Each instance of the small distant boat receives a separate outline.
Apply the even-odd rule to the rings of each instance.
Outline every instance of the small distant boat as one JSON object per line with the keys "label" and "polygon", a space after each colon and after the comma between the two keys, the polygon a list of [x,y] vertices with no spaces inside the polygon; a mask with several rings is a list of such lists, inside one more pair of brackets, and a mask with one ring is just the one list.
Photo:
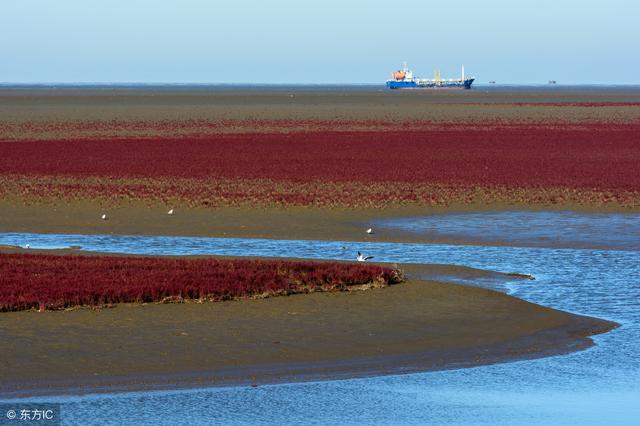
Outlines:
{"label": "small distant boat", "polygon": [[549,79],[548,84],[554,85],[552,84],[556,84],[556,80],[550,80]]}
{"label": "small distant boat", "polygon": [[492,80],[488,82],[490,83],[488,84],[494,84],[497,82],[493,80]]}

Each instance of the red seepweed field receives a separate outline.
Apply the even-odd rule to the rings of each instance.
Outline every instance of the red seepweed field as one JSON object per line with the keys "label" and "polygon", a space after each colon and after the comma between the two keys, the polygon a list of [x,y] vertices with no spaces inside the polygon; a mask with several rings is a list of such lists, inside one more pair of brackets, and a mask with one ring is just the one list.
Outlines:
{"label": "red seepweed field", "polygon": [[640,198],[640,122],[583,123],[547,123],[543,125],[498,123],[427,127],[417,130],[327,131],[221,134],[127,138],[101,138],[5,141],[0,143],[0,195],[30,198],[178,201],[191,205],[253,205],[260,204],[382,207],[402,203],[436,204],[486,202],[558,203],[599,204],[611,202],[638,207]]}
{"label": "red seepweed field", "polygon": [[214,301],[253,297],[263,297],[320,291],[344,291],[360,286],[381,287],[399,282],[402,276],[398,271],[387,267],[369,264],[272,260],[185,259],[154,257],[100,256],[76,256],[0,253],[0,311],[16,311],[34,309],[60,309],[79,306],[101,306],[119,303],[140,303],[166,301],[176,302],[185,300]]}

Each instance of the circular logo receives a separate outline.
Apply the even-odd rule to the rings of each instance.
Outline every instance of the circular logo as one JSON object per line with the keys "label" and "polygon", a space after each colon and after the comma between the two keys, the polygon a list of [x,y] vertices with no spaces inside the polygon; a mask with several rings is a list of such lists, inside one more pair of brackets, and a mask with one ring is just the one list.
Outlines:
{"label": "circular logo", "polygon": [[7,418],[11,420],[15,419],[16,417],[16,412],[13,410],[8,410],[6,414]]}

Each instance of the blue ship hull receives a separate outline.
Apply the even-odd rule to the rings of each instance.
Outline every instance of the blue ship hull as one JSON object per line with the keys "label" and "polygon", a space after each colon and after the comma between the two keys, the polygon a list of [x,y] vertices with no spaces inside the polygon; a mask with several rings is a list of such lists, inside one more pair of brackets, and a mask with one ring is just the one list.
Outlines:
{"label": "blue ship hull", "polygon": [[386,82],[386,86],[390,89],[455,89],[470,89],[474,79],[470,78],[463,81],[453,81],[425,82],[421,81],[420,83],[412,80],[404,81],[400,81],[390,80]]}

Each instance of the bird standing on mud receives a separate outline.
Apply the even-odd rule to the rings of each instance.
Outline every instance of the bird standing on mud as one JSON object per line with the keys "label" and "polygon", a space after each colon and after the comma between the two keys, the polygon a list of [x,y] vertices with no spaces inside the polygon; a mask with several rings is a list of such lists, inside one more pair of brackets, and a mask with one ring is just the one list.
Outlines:
{"label": "bird standing on mud", "polygon": [[103,220],[107,220],[107,216],[106,214],[102,214],[101,219]]}
{"label": "bird standing on mud", "polygon": [[368,228],[366,231],[367,234],[372,234],[374,233],[372,228]]}

